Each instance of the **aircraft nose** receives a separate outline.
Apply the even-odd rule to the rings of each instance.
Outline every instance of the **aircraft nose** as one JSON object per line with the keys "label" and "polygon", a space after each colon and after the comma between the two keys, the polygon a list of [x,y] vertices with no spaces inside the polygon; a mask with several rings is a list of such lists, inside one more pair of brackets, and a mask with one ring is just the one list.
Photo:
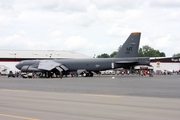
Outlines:
{"label": "aircraft nose", "polygon": [[21,68],[20,69],[20,64],[17,64],[15,67],[20,70]]}

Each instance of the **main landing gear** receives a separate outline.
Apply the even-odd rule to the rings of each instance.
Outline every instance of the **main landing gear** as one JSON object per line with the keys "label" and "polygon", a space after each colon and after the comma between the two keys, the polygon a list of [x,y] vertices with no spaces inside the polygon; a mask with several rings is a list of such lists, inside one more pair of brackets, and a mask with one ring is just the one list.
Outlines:
{"label": "main landing gear", "polygon": [[86,72],[82,74],[84,75],[82,76],[87,77],[93,77],[93,73],[91,72]]}

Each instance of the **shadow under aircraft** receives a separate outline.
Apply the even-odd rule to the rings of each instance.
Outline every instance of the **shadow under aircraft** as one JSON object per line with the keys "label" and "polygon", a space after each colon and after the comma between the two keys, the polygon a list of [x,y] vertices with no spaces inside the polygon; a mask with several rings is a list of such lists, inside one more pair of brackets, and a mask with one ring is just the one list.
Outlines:
{"label": "shadow under aircraft", "polygon": [[77,75],[82,74],[87,77],[91,77],[93,76],[93,72],[97,73],[101,71],[106,70],[120,68],[128,69],[140,65],[145,65],[150,66],[150,62],[149,57],[138,57],[138,52],[140,40],[141,33],[139,32],[134,32],[130,34],[130,35],[122,46],[119,50],[114,58],[103,58],[75,59],[69,59],[49,60],[24,60],[17,64],[16,67],[18,69],[22,72],[33,72],[50,73],[54,73],[62,78],[63,75],[66,75],[72,73],[76,73]]}

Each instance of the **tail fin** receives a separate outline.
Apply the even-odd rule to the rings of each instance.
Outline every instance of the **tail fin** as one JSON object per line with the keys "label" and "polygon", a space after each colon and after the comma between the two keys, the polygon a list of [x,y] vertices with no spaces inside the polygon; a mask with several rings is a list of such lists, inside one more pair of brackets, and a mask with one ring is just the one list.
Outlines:
{"label": "tail fin", "polygon": [[127,40],[125,42],[119,50],[115,57],[115,58],[128,57],[138,57],[138,52],[140,40],[141,33],[139,32],[134,32],[132,33],[131,33]]}

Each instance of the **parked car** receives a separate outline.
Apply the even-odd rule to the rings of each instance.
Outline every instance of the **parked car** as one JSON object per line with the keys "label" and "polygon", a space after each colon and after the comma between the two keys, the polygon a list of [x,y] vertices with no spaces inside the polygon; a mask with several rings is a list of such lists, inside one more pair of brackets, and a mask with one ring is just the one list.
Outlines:
{"label": "parked car", "polygon": [[104,70],[106,71],[101,71],[101,75],[115,75],[116,74],[114,70]]}
{"label": "parked car", "polygon": [[15,76],[12,71],[9,71],[8,78],[11,77],[13,77],[14,79]]}
{"label": "parked car", "polygon": [[32,78],[33,74],[32,76],[32,73],[21,73],[21,76],[24,78]]}

